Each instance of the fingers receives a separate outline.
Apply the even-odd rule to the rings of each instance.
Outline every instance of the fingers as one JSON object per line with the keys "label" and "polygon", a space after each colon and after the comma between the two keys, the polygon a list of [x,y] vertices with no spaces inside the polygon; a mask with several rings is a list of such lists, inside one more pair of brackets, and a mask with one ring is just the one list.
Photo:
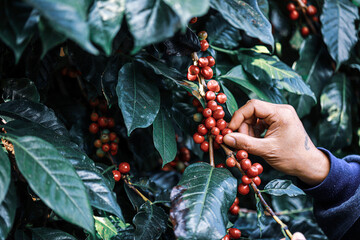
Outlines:
{"label": "fingers", "polygon": [[248,153],[260,156],[264,156],[266,155],[269,144],[268,145],[269,140],[260,138],[256,138],[243,133],[232,133],[225,135],[223,139],[224,143],[229,146],[238,149],[242,149],[248,152]]}
{"label": "fingers", "polygon": [[305,236],[301,233],[299,232],[295,232],[297,233],[294,233],[292,238],[290,239],[293,240],[306,240]]}
{"label": "fingers", "polygon": [[256,120],[257,118],[264,119],[265,122],[269,125],[271,125],[272,121],[271,116],[273,116],[276,111],[277,106],[278,105],[265,102],[258,100],[249,100],[245,105],[235,112],[235,113],[233,117],[229,124],[229,128],[233,130],[233,131],[240,130],[240,126],[244,123],[252,124],[257,121]]}

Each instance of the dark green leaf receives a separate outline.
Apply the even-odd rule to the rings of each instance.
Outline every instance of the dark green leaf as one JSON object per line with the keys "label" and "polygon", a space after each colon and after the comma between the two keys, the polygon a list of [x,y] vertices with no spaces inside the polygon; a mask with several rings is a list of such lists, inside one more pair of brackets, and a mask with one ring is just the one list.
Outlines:
{"label": "dark green leaf", "polygon": [[68,132],[66,128],[62,122],[57,118],[53,110],[42,104],[30,101],[23,99],[25,100],[16,100],[0,104],[0,117],[6,120],[6,121],[10,121],[16,119],[37,123],[56,132],[57,134],[62,135],[68,137]]}
{"label": "dark green leaf", "polygon": [[2,96],[3,100],[12,100],[25,98],[31,101],[35,102],[39,102],[40,100],[40,96],[35,85],[34,84],[30,79],[24,78],[19,78],[17,79],[5,79],[0,81],[0,87],[1,87],[3,91]]}
{"label": "dark green leaf", "polygon": [[153,135],[154,143],[155,147],[161,155],[163,163],[163,166],[168,163],[174,160],[177,153],[177,147],[174,128],[171,119],[167,115],[166,111],[161,108],[153,124]]}
{"label": "dark green leaf", "polygon": [[315,99],[315,95],[314,94],[306,83],[302,79],[299,75],[284,63],[280,61],[277,57],[259,53],[254,51],[249,51],[245,50],[240,52],[238,56],[240,61],[244,67],[245,71],[252,75],[256,80],[261,81],[274,86],[279,89],[283,89],[289,92],[294,93],[298,95],[307,95]]}
{"label": "dark green leaf", "polygon": [[0,238],[1,240],[5,240],[12,227],[15,217],[15,215],[17,207],[17,197],[16,192],[15,185],[12,183],[8,189],[8,190],[4,199],[0,204]]}
{"label": "dark green leaf", "polygon": [[263,14],[268,18],[269,16],[269,5],[268,0],[257,0],[259,7]]}
{"label": "dark green leaf", "polygon": [[177,14],[181,21],[183,26],[187,26],[187,25],[189,21],[192,17],[199,17],[206,14],[209,8],[209,0],[199,0],[195,1],[191,0],[180,0],[182,1],[174,0],[164,0],[165,3],[171,7],[173,11]]}
{"label": "dark green leaf", "polygon": [[42,201],[64,219],[87,230],[94,234],[94,222],[92,218],[92,210],[90,206],[86,190],[81,180],[70,163],[64,158],[60,154],[53,145],[37,137],[30,136],[18,137],[10,137],[6,136],[14,145],[15,156],[18,168],[28,182],[32,190],[40,197]]}
{"label": "dark green leaf", "polygon": [[0,149],[0,203],[3,201],[8,191],[10,185],[11,177],[11,170],[10,161],[6,152],[2,149]]}
{"label": "dark green leaf", "polygon": [[266,18],[260,10],[258,4],[256,0],[237,1],[231,0],[211,0],[211,7],[220,12],[222,15],[230,24],[236,28],[244,30],[248,36],[260,39],[264,43],[273,47],[274,43],[274,39],[272,35],[271,29],[272,29],[270,22]]}
{"label": "dark green leaf", "polygon": [[133,0],[131,1],[126,1],[126,17],[129,27],[130,31],[135,39],[135,48],[138,49],[147,45],[162,41],[174,35],[181,25],[180,20],[170,8],[163,0]]}
{"label": "dark green leaf", "polygon": [[206,163],[196,163],[187,167],[180,181],[177,186],[173,188],[171,195],[172,205],[170,216],[174,225],[174,231],[177,238],[182,239],[196,239],[200,240],[221,239],[226,233],[226,227],[228,222],[227,213],[229,208],[233,203],[236,196],[237,188],[237,181],[227,169],[215,168]]}
{"label": "dark green leaf", "polygon": [[226,49],[230,49],[235,48],[239,46],[239,41],[241,37],[239,29],[236,28],[229,24],[220,14],[216,14],[211,16],[210,17],[206,24],[206,28],[208,35],[208,40],[209,44],[219,47],[222,47]]}
{"label": "dark green leaf", "polygon": [[89,27],[86,21],[88,7],[87,4],[88,2],[84,0],[74,1],[68,0],[64,1],[52,0],[27,0],[28,3],[38,10],[42,17],[44,17],[48,22],[48,23],[55,31],[63,34],[67,37],[74,41],[90,53],[97,54],[98,50],[93,46],[90,40],[90,34]]}
{"label": "dark green leaf", "polygon": [[224,75],[222,75],[218,78],[229,80],[249,90],[262,100],[275,103],[283,103],[286,101],[285,100],[282,95],[277,89],[273,88],[265,83],[262,83],[255,80],[249,77],[244,71],[242,66],[238,65],[232,69]]}
{"label": "dark green leaf", "polygon": [[100,235],[101,239],[110,239],[115,236],[117,235],[117,229],[107,217],[100,217],[94,216],[95,222],[95,227],[98,234]]}
{"label": "dark green leaf", "polygon": [[138,210],[144,202],[144,201],[134,190],[129,187],[128,187],[126,183],[124,183],[124,188],[127,195],[134,209]]}
{"label": "dark green leaf", "polygon": [[[319,38],[315,36],[311,36],[305,41],[303,43],[300,50],[300,59],[296,62],[295,67],[295,71],[301,75],[305,83],[309,85],[311,89],[314,93],[316,98],[318,98],[324,85],[328,82],[331,76],[333,71],[331,67],[331,61],[329,57],[326,49],[322,42]],[[310,97],[306,95],[292,95],[289,99],[289,103],[294,106],[299,116],[302,117],[310,113],[311,108],[316,102]]]}
{"label": "dark green leaf", "polygon": [[257,195],[255,195],[256,201],[257,218],[257,225],[260,231],[260,236],[266,225],[266,221],[263,207],[259,198]]}
{"label": "dark green leaf", "polygon": [[238,111],[238,106],[235,98],[231,92],[226,88],[224,84],[220,83],[221,85],[221,87],[224,93],[227,97],[226,106],[230,114],[232,115],[234,114],[237,109]]}
{"label": "dark green leaf", "polygon": [[284,180],[276,179],[271,181],[263,188],[265,189],[261,191],[275,196],[287,195],[291,197],[301,195],[305,195],[305,194],[301,189],[297,187],[289,180]]}
{"label": "dark green leaf", "polygon": [[41,57],[44,57],[47,52],[54,47],[63,42],[66,40],[66,36],[58,32],[50,26],[46,19],[42,18],[41,19],[38,24],[39,34],[42,42],[42,46],[43,48]]}
{"label": "dark green leaf", "polygon": [[121,110],[129,136],[133,130],[137,128],[144,128],[149,126],[152,124],[156,117],[160,107],[160,95],[157,86],[147,80],[147,79],[140,67],[138,63],[128,63],[123,66],[119,72],[118,85],[117,83],[116,92],[118,96],[118,104]]}
{"label": "dark green leaf", "polygon": [[176,123],[180,128],[183,131],[187,133],[192,135],[196,129],[197,125],[195,121],[193,120],[193,116],[195,112],[193,106],[185,103],[182,103],[178,102],[173,105],[171,109],[172,116]]}
{"label": "dark green leaf", "polygon": [[55,240],[76,240],[76,238],[69,234],[58,229],[45,228],[43,227],[41,228],[32,228],[31,230],[33,234],[32,235],[32,240],[50,240],[48,239]]}
{"label": "dark green leaf", "polygon": [[162,233],[164,233],[166,229],[168,217],[163,209],[159,207],[154,204],[150,204],[148,201],[142,204],[138,212],[133,219],[133,223],[134,223],[136,227],[135,233],[135,239],[140,240],[151,240],[158,239]]}
{"label": "dark green leaf", "polygon": [[120,29],[125,10],[125,0],[115,0],[117,1],[109,0],[95,0],[89,14],[89,18],[88,20],[90,28],[90,36],[92,41],[97,44],[101,46],[107,55],[111,54],[112,47],[112,43],[114,38]]}
{"label": "dark green leaf", "polygon": [[336,74],[331,78],[330,83],[324,88],[320,98],[321,111],[322,115],[322,119],[319,126],[319,145],[332,150],[339,149],[350,144],[352,139],[351,105],[351,94],[350,85],[345,75],[343,74]]}
{"label": "dark green leaf", "polygon": [[330,0],[324,2],[323,10],[320,18],[322,25],[321,31],[323,35],[324,41],[328,48],[329,52],[331,56],[336,62],[338,68],[342,62],[346,61],[350,56],[350,51],[358,40],[357,36],[357,32],[355,26],[355,20],[359,19],[358,8],[348,0]]}

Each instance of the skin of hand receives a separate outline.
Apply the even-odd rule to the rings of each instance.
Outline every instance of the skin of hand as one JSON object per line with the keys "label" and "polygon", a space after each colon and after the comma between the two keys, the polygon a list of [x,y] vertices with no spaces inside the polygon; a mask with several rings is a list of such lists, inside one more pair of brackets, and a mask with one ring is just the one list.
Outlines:
{"label": "skin of hand", "polygon": [[[291,239],[292,240],[306,240],[305,236],[301,233],[299,232],[295,232],[297,233],[294,233]],[[283,240],[285,240],[285,238],[280,239]]]}
{"label": "skin of hand", "polygon": [[[274,168],[289,175],[296,176],[305,183],[313,186],[322,182],[328,174],[330,169],[330,162],[327,156],[321,151],[316,148],[310,139],[305,130],[302,123],[293,107],[289,105],[274,104],[258,100],[250,100],[242,107],[235,112],[230,122],[228,127],[235,132],[228,134],[224,137],[224,143],[229,146],[238,149],[242,149],[250,153],[261,157],[269,163]],[[268,130],[263,138],[257,137],[266,129]]]}

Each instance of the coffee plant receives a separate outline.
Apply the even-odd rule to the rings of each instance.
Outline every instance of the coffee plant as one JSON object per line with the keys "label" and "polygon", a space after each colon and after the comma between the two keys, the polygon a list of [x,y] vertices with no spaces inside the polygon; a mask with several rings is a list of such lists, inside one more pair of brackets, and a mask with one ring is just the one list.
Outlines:
{"label": "coffee plant", "polygon": [[359,0],[295,0],[291,1],[257,0],[1,0],[0,5],[0,73],[1,94],[0,115],[1,120],[0,181],[0,239],[132,239],[143,240],[164,239],[290,239],[293,232],[301,232],[309,239],[327,239],[314,218],[311,198],[297,187],[298,180],[273,169],[257,156],[250,155],[243,149],[231,149],[223,143],[223,136],[231,132],[227,125],[235,111],[251,98],[281,104],[291,104],[296,110],[313,142],[330,150],[339,157],[352,153],[359,153],[360,120],[359,115],[360,83]]}

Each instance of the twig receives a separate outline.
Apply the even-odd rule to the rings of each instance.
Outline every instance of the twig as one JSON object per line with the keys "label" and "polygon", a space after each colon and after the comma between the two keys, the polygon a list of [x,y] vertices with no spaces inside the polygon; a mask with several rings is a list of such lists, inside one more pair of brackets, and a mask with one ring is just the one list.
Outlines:
{"label": "twig", "polygon": [[107,152],[107,156],[113,165],[116,166],[116,165],[112,157],[109,153],[110,152]]}
{"label": "twig", "polygon": [[307,6],[306,5],[302,0],[296,0],[297,3],[301,9],[302,12],[304,16],[305,20],[313,33],[316,34],[317,34],[316,28],[314,26],[311,21],[308,17],[306,13]]}
{"label": "twig", "polygon": [[214,158],[213,142],[213,137],[209,135],[211,135],[212,134],[207,135],[209,136],[209,151],[210,165],[214,167],[215,167]]}
{"label": "twig", "polygon": [[[254,182],[252,181],[251,185],[256,195],[259,197],[260,201],[265,208],[266,210],[281,227],[286,233],[291,240],[292,236],[292,235],[288,228],[286,224],[285,224],[277,217],[275,213],[267,203],[263,197],[261,193]],[[226,154],[226,155],[231,156],[235,158],[237,156],[236,155],[233,151],[223,144],[221,144],[221,146],[224,150]],[[236,167],[238,168],[242,175],[246,175],[244,171],[242,169],[240,164],[236,161]]]}
{"label": "twig", "polygon": [[126,179],[126,177],[123,178],[124,181],[127,185],[129,187],[135,191],[145,202],[147,201],[151,203],[152,205],[152,202],[146,197],[136,188],[134,187],[130,181],[131,180]]}

